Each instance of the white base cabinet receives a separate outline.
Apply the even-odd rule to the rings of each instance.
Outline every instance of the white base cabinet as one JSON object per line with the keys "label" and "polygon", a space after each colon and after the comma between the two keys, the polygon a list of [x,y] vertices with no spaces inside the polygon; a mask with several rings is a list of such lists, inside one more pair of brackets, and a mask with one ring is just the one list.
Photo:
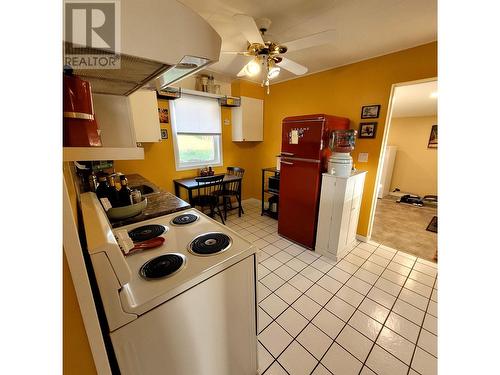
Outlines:
{"label": "white base cabinet", "polygon": [[356,241],[356,234],[366,172],[364,171],[357,171],[352,173],[350,177],[340,177],[327,173],[323,173],[320,202],[315,251],[336,261],[352,248]]}

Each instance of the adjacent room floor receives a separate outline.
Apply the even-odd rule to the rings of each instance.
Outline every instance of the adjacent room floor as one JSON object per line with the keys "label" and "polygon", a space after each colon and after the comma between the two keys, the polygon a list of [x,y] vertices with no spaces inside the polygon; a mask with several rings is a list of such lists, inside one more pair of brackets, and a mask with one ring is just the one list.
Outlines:
{"label": "adjacent room floor", "polygon": [[245,213],[240,219],[234,210],[228,218],[227,225],[262,249],[258,251],[258,321],[259,341],[258,348],[259,374],[272,375],[280,374],[303,375],[311,374],[362,375],[376,374],[383,375],[428,375],[437,373],[437,268],[436,264],[383,245],[360,243],[342,259],[336,262],[305,249],[277,235],[277,221],[265,216],[260,216],[260,203],[254,199],[243,202]]}
{"label": "adjacent room floor", "polygon": [[433,217],[437,215],[437,208],[430,206],[418,207],[403,203],[396,203],[397,197],[388,196],[382,199],[378,199],[376,209],[371,239],[380,244],[401,250],[427,260],[433,261],[437,247],[437,233],[431,232],[426,230]]}

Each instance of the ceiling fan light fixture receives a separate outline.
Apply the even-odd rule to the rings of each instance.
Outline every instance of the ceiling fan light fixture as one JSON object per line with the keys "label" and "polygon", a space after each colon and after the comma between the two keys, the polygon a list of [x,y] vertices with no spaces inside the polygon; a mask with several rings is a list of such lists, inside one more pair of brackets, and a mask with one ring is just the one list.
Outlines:
{"label": "ceiling fan light fixture", "polygon": [[261,65],[258,59],[256,58],[248,63],[245,68],[246,74],[249,76],[254,76],[260,72],[261,70]]}
{"label": "ceiling fan light fixture", "polygon": [[273,79],[277,77],[279,75],[280,71],[280,67],[274,66],[269,69],[268,76],[269,79]]}

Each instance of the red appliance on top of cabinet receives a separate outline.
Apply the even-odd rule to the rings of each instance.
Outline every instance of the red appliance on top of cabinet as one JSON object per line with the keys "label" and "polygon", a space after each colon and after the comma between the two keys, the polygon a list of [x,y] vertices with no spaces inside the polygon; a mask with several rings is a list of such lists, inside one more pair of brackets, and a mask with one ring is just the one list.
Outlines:
{"label": "red appliance on top of cabinet", "polygon": [[314,249],[320,196],[321,174],[327,170],[327,166],[331,151],[328,146],[331,134],[334,130],[349,129],[349,119],[340,117],[322,114],[288,117],[283,120],[282,127],[282,138],[280,176],[280,186],[278,228],[278,234],[311,249]]}
{"label": "red appliance on top of cabinet", "polygon": [[94,113],[91,88],[90,83],[74,75],[69,69],[63,76],[63,147],[79,147],[102,146]]}

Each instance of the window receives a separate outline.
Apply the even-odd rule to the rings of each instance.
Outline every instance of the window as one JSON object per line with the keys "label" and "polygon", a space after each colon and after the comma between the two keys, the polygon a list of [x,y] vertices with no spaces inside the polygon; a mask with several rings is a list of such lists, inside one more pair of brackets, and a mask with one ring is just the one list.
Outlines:
{"label": "window", "polygon": [[217,99],[210,98],[192,95],[183,94],[181,98],[170,102],[172,131],[173,135],[175,162],[176,160],[176,170],[182,170],[193,169],[206,166],[217,166],[222,165],[221,119],[221,112]]}

